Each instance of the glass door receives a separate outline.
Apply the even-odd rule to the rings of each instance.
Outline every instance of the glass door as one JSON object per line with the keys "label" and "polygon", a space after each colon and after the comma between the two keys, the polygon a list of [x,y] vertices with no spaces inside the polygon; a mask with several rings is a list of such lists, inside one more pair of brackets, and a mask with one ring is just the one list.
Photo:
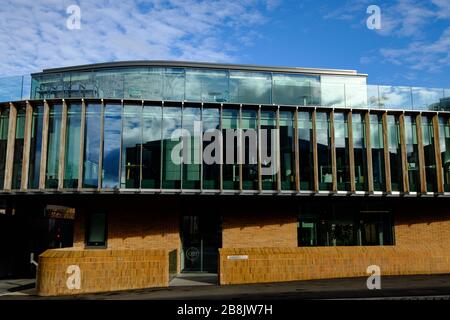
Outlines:
{"label": "glass door", "polygon": [[218,249],[221,245],[221,229],[219,216],[208,216],[183,216],[182,219],[181,233],[182,243],[182,255],[181,260],[183,272],[217,272],[218,260]]}

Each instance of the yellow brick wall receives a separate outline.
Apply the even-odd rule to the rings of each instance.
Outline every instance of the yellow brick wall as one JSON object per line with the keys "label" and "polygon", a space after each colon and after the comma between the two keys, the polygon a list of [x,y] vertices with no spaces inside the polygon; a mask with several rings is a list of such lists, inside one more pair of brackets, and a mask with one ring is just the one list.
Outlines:
{"label": "yellow brick wall", "polygon": [[[244,248],[234,249],[228,248],[220,249],[220,284],[228,284],[272,282],[333,278],[368,276],[366,272],[368,265],[378,265],[381,270],[381,275],[402,275],[450,273],[450,246],[417,246],[411,247],[386,246],[382,247],[312,247],[290,248]],[[232,260],[227,258],[234,255],[246,255],[248,260]]]}
{"label": "yellow brick wall", "polygon": [[296,214],[279,212],[269,213],[258,212],[254,213],[250,212],[247,213],[243,212],[238,214],[232,213],[224,213],[222,227],[222,248],[229,248],[264,247],[297,247],[297,219]]}
{"label": "yellow brick wall", "polygon": [[[168,286],[169,277],[168,250],[103,250],[93,249],[89,250],[69,249],[53,249],[45,251],[39,258],[39,265],[37,279],[37,293],[42,296],[69,295],[87,293],[113,291],[154,287],[164,287]],[[81,284],[80,289],[69,289],[66,283],[69,276],[66,269],[73,264],[80,268],[81,276]]]}

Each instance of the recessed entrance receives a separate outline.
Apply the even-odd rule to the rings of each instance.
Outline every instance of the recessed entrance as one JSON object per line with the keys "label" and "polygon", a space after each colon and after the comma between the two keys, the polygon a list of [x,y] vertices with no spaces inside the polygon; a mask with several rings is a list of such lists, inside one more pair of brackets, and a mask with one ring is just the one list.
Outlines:
{"label": "recessed entrance", "polygon": [[221,228],[220,217],[213,215],[200,215],[196,216],[183,216],[181,224],[181,238],[182,242],[181,263],[181,272],[207,272],[216,273],[218,268],[218,250],[221,246]]}

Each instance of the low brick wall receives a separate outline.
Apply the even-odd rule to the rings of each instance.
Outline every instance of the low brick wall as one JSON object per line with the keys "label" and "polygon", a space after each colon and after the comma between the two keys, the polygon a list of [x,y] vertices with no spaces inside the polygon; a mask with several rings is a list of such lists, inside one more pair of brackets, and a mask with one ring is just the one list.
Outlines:
{"label": "low brick wall", "polygon": [[[44,296],[69,295],[143,288],[156,287],[167,287],[169,280],[169,265],[168,250],[111,250],[66,248],[68,249],[49,249],[39,256],[39,263],[37,281],[37,291],[39,295]],[[79,267],[80,282],[79,289],[72,287],[77,287],[75,277],[77,266]],[[69,287],[67,283],[69,278]]]}
{"label": "low brick wall", "polygon": [[382,246],[378,247],[325,247],[303,248],[242,248],[238,249],[226,248],[220,249],[220,284],[233,284],[303,280],[367,276],[366,270],[369,265],[379,265],[382,275],[405,275],[450,273],[450,246],[417,246],[411,247]]}

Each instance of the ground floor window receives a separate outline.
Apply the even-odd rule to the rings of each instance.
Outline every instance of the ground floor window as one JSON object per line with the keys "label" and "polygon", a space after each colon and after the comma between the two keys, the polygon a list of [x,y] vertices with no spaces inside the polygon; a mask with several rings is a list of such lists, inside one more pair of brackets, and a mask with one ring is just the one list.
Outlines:
{"label": "ground floor window", "polygon": [[98,248],[106,247],[107,233],[107,220],[106,213],[91,213],[88,217],[87,231],[86,236],[86,246],[89,247],[100,247]]}
{"label": "ground floor window", "polygon": [[340,208],[333,206],[317,207],[302,208],[299,216],[298,225],[298,246],[350,246],[393,245],[393,230],[392,215],[390,211],[350,210],[344,207]]}

